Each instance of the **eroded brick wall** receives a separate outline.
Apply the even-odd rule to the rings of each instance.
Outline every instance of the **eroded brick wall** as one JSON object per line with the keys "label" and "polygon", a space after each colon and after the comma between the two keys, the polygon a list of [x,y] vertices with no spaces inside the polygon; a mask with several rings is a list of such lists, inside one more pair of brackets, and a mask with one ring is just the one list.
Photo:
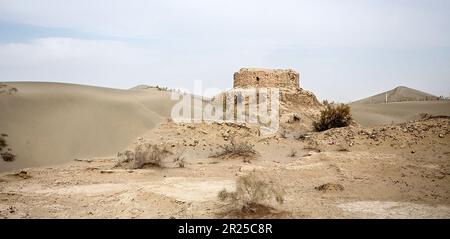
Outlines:
{"label": "eroded brick wall", "polygon": [[234,88],[266,87],[285,88],[294,89],[299,88],[299,73],[293,70],[281,70],[263,69],[243,68],[238,72],[234,73]]}

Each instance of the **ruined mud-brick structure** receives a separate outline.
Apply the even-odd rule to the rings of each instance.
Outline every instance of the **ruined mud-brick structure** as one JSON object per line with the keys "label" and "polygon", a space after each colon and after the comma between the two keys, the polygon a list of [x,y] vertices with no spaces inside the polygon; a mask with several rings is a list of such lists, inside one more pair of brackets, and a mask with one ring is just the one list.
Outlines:
{"label": "ruined mud-brick structure", "polygon": [[243,68],[238,72],[234,73],[233,89],[260,88],[275,88],[279,89],[282,106],[291,105],[316,106],[320,105],[315,96],[311,93],[300,88],[299,83],[299,73],[291,69],[273,69],[251,68]]}
{"label": "ruined mud-brick structure", "polygon": [[293,70],[289,69],[285,70],[281,69],[273,69],[243,68],[238,72],[234,73],[234,88],[268,88],[291,89],[299,89],[299,73]]}
{"label": "ruined mud-brick structure", "polygon": [[[232,114],[236,115],[236,112],[227,112],[226,102],[234,102],[235,107],[238,103],[243,102],[246,106],[252,100],[256,101],[256,104],[264,104],[266,100],[261,100],[260,93],[258,90],[255,98],[246,97],[244,92],[241,97],[239,91],[253,88],[260,89],[264,88],[269,89],[277,88],[279,93],[279,114],[281,127],[286,130],[310,130],[312,127],[312,121],[320,112],[322,106],[315,97],[314,94],[301,88],[299,84],[299,73],[291,69],[272,69],[250,68],[241,68],[238,72],[234,73],[233,90],[220,94],[220,97],[214,97],[212,100],[214,104],[223,106],[224,111],[226,115]],[[272,94],[270,93],[267,98],[271,99]],[[248,115],[249,118],[256,116]]]}
{"label": "ruined mud-brick structure", "polygon": [[318,115],[322,106],[314,95],[314,94],[301,88],[299,82],[300,77],[299,73],[291,69],[273,69],[251,68],[243,68],[234,74],[233,89],[235,90],[253,88],[277,88],[279,91],[281,124],[283,128],[288,129],[294,127],[296,130],[301,129],[310,129],[312,124],[312,120]]}

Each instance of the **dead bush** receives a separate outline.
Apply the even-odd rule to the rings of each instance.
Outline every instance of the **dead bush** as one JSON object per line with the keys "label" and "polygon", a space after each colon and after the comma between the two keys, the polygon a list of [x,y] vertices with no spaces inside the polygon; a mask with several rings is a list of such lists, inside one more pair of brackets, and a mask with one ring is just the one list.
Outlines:
{"label": "dead bush", "polygon": [[163,167],[163,160],[167,157],[173,153],[167,150],[165,146],[147,143],[139,143],[135,148],[133,152],[128,150],[122,153],[118,153],[119,161],[115,167],[123,167],[135,169],[140,169],[144,168],[148,166],[159,167]]}
{"label": "dead bush", "polygon": [[428,119],[432,118],[432,115],[428,113],[419,113],[420,120],[421,119]]}
{"label": "dead bush", "polygon": [[316,190],[324,192],[332,192],[343,191],[345,187],[340,184],[332,183],[327,183],[319,186],[315,187]]}
{"label": "dead bush", "polygon": [[179,155],[173,159],[173,162],[176,163],[179,168],[184,168],[185,166],[185,160],[184,156],[180,155]]}
{"label": "dead bush", "polygon": [[291,157],[295,157],[297,155],[297,151],[295,149],[291,149],[291,150],[288,156]]}
{"label": "dead bush", "polygon": [[4,149],[2,148],[6,148],[8,146],[5,139],[2,137],[0,137],[0,151]]}
{"label": "dead bush", "polygon": [[134,167],[136,169],[143,168],[147,166],[151,166],[162,167],[162,160],[172,153],[163,146],[159,146],[154,144],[147,143],[143,143],[138,145],[137,145],[135,149],[134,160],[135,158]]}
{"label": "dead bush", "polygon": [[264,177],[261,173],[251,172],[251,173],[238,178],[236,182],[236,192],[228,192],[225,188],[217,194],[220,201],[227,202],[235,209],[243,213],[260,213],[266,211],[271,211],[273,208],[267,204],[274,201],[281,205],[284,201],[284,192],[274,181]]}
{"label": "dead bush", "polygon": [[[0,137],[0,158],[4,160],[6,162],[11,162],[15,160],[16,156],[10,152],[12,150],[9,148],[5,150],[8,146],[5,137],[9,136],[6,134],[1,134]],[[5,151],[7,152],[2,152]]]}
{"label": "dead bush", "polygon": [[306,142],[306,144],[303,149],[308,150],[314,151],[317,152],[321,152],[321,150],[319,146],[319,143],[315,140],[311,138],[307,138],[309,139]]}
{"label": "dead bush", "polygon": [[337,147],[337,151],[340,152],[349,152],[350,150],[348,146],[344,144],[339,144]]}
{"label": "dead bush", "polygon": [[350,106],[343,104],[341,104],[334,106],[330,104],[326,105],[326,109],[322,110],[319,120],[313,122],[313,125],[316,131],[324,131],[333,128],[346,127],[352,123],[352,117],[350,111]]}
{"label": "dead bush", "polygon": [[254,145],[251,144],[247,141],[240,142],[236,142],[235,137],[232,137],[229,144],[219,146],[219,151],[211,155],[210,157],[216,157],[216,158],[220,157],[225,158],[243,157],[247,158],[256,156],[258,152],[254,149]]}
{"label": "dead bush", "polygon": [[16,156],[13,154],[9,152],[4,152],[0,154],[1,158],[6,162],[10,162],[14,161]]}

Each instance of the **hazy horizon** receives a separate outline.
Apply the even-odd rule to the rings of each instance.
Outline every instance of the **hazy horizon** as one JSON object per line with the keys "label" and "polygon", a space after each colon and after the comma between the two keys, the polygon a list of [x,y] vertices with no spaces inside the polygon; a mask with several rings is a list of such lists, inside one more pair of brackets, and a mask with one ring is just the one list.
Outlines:
{"label": "hazy horizon", "polygon": [[0,0],[0,81],[34,81],[71,83],[125,89],[141,84],[193,89],[195,79],[203,81],[203,86],[224,89],[232,87],[233,73],[244,67],[279,68],[290,68],[300,72],[300,86],[315,93],[319,98],[343,102],[354,101],[392,89],[398,86],[405,86],[436,95],[450,96],[450,1],[441,0],[423,1],[352,0],[334,1],[329,0],[313,1],[208,1],[204,0],[184,1],[87,1],[26,0],[10,1]]}

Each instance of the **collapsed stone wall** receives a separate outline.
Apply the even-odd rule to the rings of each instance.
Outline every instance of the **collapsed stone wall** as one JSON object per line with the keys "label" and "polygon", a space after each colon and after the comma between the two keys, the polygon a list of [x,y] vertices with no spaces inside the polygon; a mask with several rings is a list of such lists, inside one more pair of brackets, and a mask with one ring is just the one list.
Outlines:
{"label": "collapsed stone wall", "polygon": [[238,72],[234,73],[234,88],[262,88],[264,87],[269,88],[292,89],[299,89],[299,73],[293,70],[289,69],[285,70],[281,69],[271,69],[249,68],[243,68]]}

